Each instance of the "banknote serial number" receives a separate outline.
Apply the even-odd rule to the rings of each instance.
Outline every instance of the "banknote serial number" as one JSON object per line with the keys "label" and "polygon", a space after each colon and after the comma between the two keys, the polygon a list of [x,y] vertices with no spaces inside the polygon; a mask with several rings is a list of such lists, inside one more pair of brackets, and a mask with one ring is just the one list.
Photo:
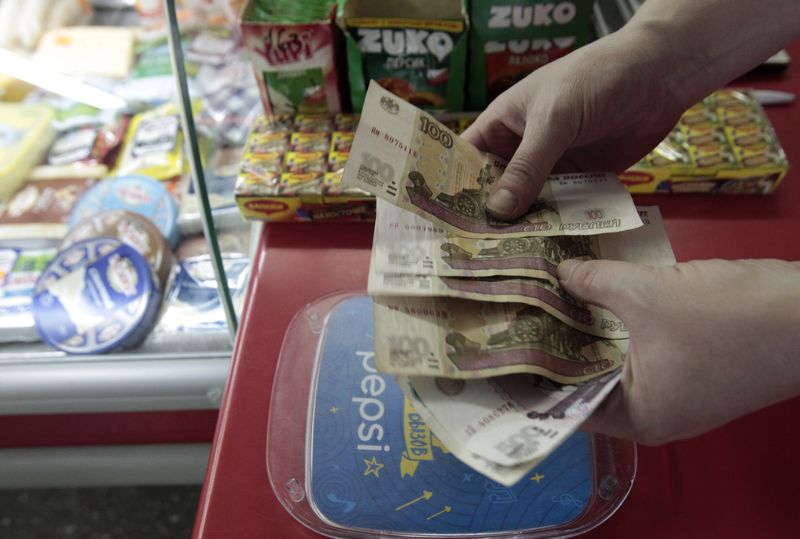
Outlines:
{"label": "banknote serial number", "polygon": [[434,233],[445,233],[445,230],[443,228],[432,225],[408,224],[402,223],[397,223],[393,222],[388,224],[387,228],[392,229],[400,229],[413,232]]}
{"label": "banknote serial number", "polygon": [[567,174],[556,176],[548,176],[547,181],[555,181],[560,185],[581,185],[590,184],[605,183],[609,180],[605,173],[580,173],[576,174]]}
{"label": "banknote serial number", "polygon": [[414,158],[418,156],[417,152],[404,142],[398,138],[388,133],[384,132],[373,126],[369,129],[371,134],[379,138],[382,138],[382,140]]}
{"label": "banknote serial number", "polygon": [[401,306],[394,304],[388,304],[387,308],[394,311],[406,313],[405,314],[417,317],[426,317],[438,319],[447,319],[454,318],[454,315],[449,311],[441,309]]}
{"label": "banknote serial number", "polygon": [[491,424],[496,420],[506,414],[516,409],[515,404],[511,401],[507,401],[484,415],[473,424],[467,425],[464,432],[468,436],[476,434],[479,429],[483,429]]}

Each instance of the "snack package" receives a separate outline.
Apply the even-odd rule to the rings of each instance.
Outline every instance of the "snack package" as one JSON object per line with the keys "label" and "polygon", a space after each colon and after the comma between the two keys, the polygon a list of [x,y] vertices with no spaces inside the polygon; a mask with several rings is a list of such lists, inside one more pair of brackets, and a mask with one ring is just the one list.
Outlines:
{"label": "snack package", "polygon": [[399,0],[391,3],[366,0],[348,0],[340,5],[338,22],[345,32],[351,98],[353,109],[358,111],[362,109],[369,80],[374,79],[391,92],[421,108],[441,110],[458,111],[464,109],[464,74],[466,70],[467,38],[467,17],[460,0],[442,0],[435,2],[420,0]]}
{"label": "snack package", "polygon": [[115,175],[140,174],[159,180],[168,180],[181,175],[184,169],[183,137],[178,112],[174,105],[168,104],[135,115],[131,120],[118,160],[117,165],[113,172]]}
{"label": "snack package", "polygon": [[343,109],[337,72],[335,26],[333,22],[335,0],[280,1],[264,2],[254,0],[247,3],[242,16],[241,28],[261,93],[261,98],[266,112],[316,112],[320,113],[337,112]]}
{"label": "snack package", "polygon": [[196,76],[197,88],[201,91],[202,112],[196,119],[197,128],[210,139],[216,140],[228,145],[243,145],[253,121],[262,111],[259,89],[252,75],[252,65],[244,56],[244,51],[239,49],[238,54],[221,66],[203,65]]}
{"label": "snack package", "polygon": [[40,340],[32,315],[32,301],[35,283],[41,273],[56,253],[56,248],[35,249],[3,248],[0,251],[0,342],[31,342]]}
{"label": "snack package", "polygon": [[[220,299],[218,287],[209,254],[202,254],[184,259],[179,262],[173,285],[165,298],[165,311],[155,331],[170,333],[224,331],[227,327],[227,321]],[[222,263],[235,309],[240,311],[243,303],[250,271],[250,261],[244,254],[235,252],[222,252]]]}
{"label": "snack package", "polygon": [[80,176],[82,170],[92,170],[102,168],[106,171],[114,166],[130,119],[126,114],[107,122],[97,121],[89,121],[82,123],[77,123],[59,132],[47,155],[46,163],[38,173],[42,174],[57,175],[59,170],[66,172],[73,171]]}
{"label": "snack package", "polygon": [[30,179],[10,198],[5,206],[0,212],[0,245],[15,244],[22,242],[29,246],[36,242],[51,243],[57,242],[66,235],[68,218],[77,202],[90,187],[97,181],[93,178],[53,178],[49,179]]}
{"label": "snack package", "polygon": [[632,193],[669,193],[768,194],[774,192],[788,170],[787,158],[765,113],[754,97],[746,89],[724,89],[714,93],[685,112],[673,130],[654,150],[619,177]]}
{"label": "snack package", "polygon": [[[114,93],[129,102],[142,102],[152,105],[161,104],[173,100],[176,88],[174,75],[172,69],[168,45],[163,37],[147,40],[140,40],[137,44],[137,57],[128,77],[115,86]],[[195,80],[200,65],[193,61],[187,59],[184,63],[188,78],[187,83],[191,95],[197,95],[198,90]]]}
{"label": "snack package", "polygon": [[0,103],[0,200],[3,200],[16,191],[28,176],[34,166],[40,163],[52,141],[54,136],[52,125],[53,113],[47,106],[35,104]]}
{"label": "snack package", "polygon": [[545,0],[470,0],[470,63],[468,87],[469,105],[470,110],[481,110],[498,95],[536,69],[565,55],[591,40],[591,19],[594,0],[572,0],[556,2]]}

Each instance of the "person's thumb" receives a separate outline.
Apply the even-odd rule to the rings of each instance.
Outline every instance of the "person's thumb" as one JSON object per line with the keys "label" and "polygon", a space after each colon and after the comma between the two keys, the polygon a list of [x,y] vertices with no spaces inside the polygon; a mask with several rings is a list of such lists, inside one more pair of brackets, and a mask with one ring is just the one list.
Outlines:
{"label": "person's thumb", "polygon": [[512,219],[524,214],[530,207],[540,192],[548,175],[570,144],[567,135],[561,127],[549,122],[533,127],[532,122],[528,122],[521,142],[495,186],[487,202],[487,210],[499,219]]}
{"label": "person's thumb", "polygon": [[628,316],[633,314],[630,310],[633,306],[647,304],[647,294],[653,291],[657,284],[653,282],[653,276],[650,267],[621,261],[607,260],[593,260],[583,261],[576,259],[562,261],[558,267],[558,277],[561,287],[572,296],[587,303],[606,308],[625,321]]}

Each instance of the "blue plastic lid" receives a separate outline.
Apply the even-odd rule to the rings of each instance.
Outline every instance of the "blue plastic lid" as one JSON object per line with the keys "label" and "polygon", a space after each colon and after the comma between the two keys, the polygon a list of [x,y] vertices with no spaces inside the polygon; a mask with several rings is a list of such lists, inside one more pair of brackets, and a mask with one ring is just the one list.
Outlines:
{"label": "blue plastic lid", "polygon": [[132,247],[112,238],[93,238],[76,243],[59,252],[43,271],[36,283],[33,300],[33,313],[36,326],[44,341],[66,352],[74,354],[92,354],[135,345],[144,338],[156,319],[160,302],[160,295],[147,260]]}
{"label": "blue plastic lid", "polygon": [[619,507],[632,485],[636,465],[634,443],[577,432],[516,484],[508,488],[480,474],[453,456],[422,420],[391,375],[378,371],[375,365],[371,298],[348,293],[322,297],[300,310],[287,328],[273,383],[266,447],[266,462],[271,485],[282,506],[307,527],[329,536],[355,538],[461,537],[513,539],[573,536],[599,525]]}
{"label": "blue plastic lid", "polygon": [[572,520],[584,510],[591,494],[592,458],[587,434],[577,433],[519,483],[510,488],[500,485],[469,468],[448,452],[405,400],[392,376],[376,371],[371,333],[363,330],[372,323],[372,301],[368,296],[343,301],[330,316],[323,345],[314,405],[310,487],[313,503],[324,518],[343,526],[419,534],[464,534],[536,528],[559,525]]}
{"label": "blue plastic lid", "polygon": [[179,238],[177,223],[178,209],[174,198],[160,182],[149,177],[140,175],[129,175],[115,178],[105,179],[86,192],[77,203],[70,216],[68,223],[70,228],[82,219],[99,212],[109,210],[125,210],[135,212],[147,218],[154,223],[173,247],[177,245]]}

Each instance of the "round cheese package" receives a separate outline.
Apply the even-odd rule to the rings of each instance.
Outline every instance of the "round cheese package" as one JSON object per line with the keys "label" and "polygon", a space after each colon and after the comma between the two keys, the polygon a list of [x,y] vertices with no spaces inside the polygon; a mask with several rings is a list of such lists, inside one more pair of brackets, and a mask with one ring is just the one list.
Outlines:
{"label": "round cheese package", "polygon": [[113,238],[94,238],[76,243],[59,252],[43,271],[36,283],[33,299],[33,317],[42,339],[49,344],[71,354],[95,354],[134,346],[143,340],[155,323],[159,311],[161,296],[147,260],[133,247]]}
{"label": "round cheese package", "polygon": [[108,237],[115,238],[133,247],[147,259],[157,278],[157,285],[160,290],[165,290],[174,262],[174,257],[168,244],[159,230],[150,220],[136,213],[122,210],[108,210],[85,218],[75,224],[69,231],[62,241],[60,248],[64,249],[79,241],[99,237]]}
{"label": "round cheese package", "polygon": [[68,223],[70,228],[82,219],[106,210],[124,210],[138,213],[153,222],[173,247],[177,245],[179,238],[177,223],[178,208],[174,198],[160,182],[146,176],[130,175],[104,180],[100,182],[84,194],[71,213]]}

